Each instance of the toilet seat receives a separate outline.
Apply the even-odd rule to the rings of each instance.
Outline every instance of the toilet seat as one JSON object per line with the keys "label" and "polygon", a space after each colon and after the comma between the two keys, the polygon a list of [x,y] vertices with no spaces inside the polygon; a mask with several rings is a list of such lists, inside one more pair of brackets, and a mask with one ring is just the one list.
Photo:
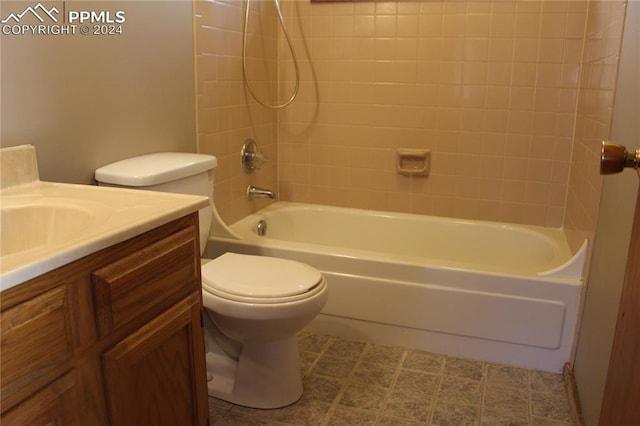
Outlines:
{"label": "toilet seat", "polygon": [[261,304],[267,304],[291,302],[311,297],[324,289],[326,284],[320,272],[308,265],[295,261],[270,257],[248,255],[233,253],[226,253],[202,266],[202,286],[204,290],[214,295],[227,299],[241,302]]}

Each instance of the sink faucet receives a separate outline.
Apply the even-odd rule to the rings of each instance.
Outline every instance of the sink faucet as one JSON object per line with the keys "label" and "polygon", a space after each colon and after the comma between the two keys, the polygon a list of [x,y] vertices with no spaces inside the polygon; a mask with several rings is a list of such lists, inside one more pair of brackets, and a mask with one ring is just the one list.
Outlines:
{"label": "sink faucet", "polygon": [[253,186],[248,186],[247,189],[247,196],[249,199],[262,198],[266,198],[275,199],[275,195],[272,191],[265,189],[260,188]]}

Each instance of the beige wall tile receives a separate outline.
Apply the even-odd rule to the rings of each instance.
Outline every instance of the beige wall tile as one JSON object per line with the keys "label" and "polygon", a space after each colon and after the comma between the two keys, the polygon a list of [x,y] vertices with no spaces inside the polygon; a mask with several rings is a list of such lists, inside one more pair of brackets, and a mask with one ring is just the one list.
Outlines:
{"label": "beige wall tile", "polygon": [[605,71],[609,64],[614,64],[611,68],[617,70],[625,9],[625,1],[591,1],[588,10],[569,16],[566,34],[576,37],[585,26],[578,23],[581,17],[586,15],[586,41],[583,57],[582,72],[576,118],[575,134],[564,220],[572,248],[577,249],[585,238],[591,238],[595,230],[602,180],[598,173],[599,154],[601,141],[608,138],[611,122],[611,114],[613,106],[613,94],[615,90],[615,71]]}
{"label": "beige wall tile", "polygon": [[[246,187],[251,184],[277,190],[276,113],[264,109],[251,100],[243,85],[241,56],[243,19],[243,3],[238,1],[215,2],[195,0],[194,4],[195,18],[195,34],[197,105],[197,132],[199,152],[217,155],[219,162],[215,174],[214,199],[219,212],[226,222],[232,223],[264,205],[264,201],[247,201],[245,194]],[[277,88],[273,79],[277,75],[277,45],[275,9],[269,8],[266,2],[252,2],[248,49],[248,72],[255,91],[272,103]],[[254,138],[270,161],[261,170],[252,175],[244,174],[239,163],[239,154],[242,145],[247,138]]]}
{"label": "beige wall tile", "polygon": [[[246,99],[239,69],[241,31],[240,2],[196,2],[196,31],[200,149],[221,155],[219,197],[226,200],[223,217],[234,221],[257,207],[243,199],[239,189],[251,179],[277,183],[280,199],[389,210],[567,227],[582,230],[593,229],[599,178],[586,170],[593,163],[600,134],[606,134],[615,81],[622,15],[621,1],[577,1],[525,2],[456,1],[313,3],[306,1],[282,2],[298,51],[302,78],[300,94],[294,105],[277,114],[265,111]],[[279,77],[283,94],[291,85],[293,74],[287,45],[279,42],[279,63],[258,54],[252,68],[256,86],[267,96],[273,94]],[[259,178],[251,178],[237,171],[235,151],[244,134],[261,138],[261,143],[277,157],[278,172],[274,164]],[[395,148],[424,146],[433,150],[430,177],[401,176],[395,172]],[[273,11],[263,2],[260,19],[269,21],[260,37],[277,39]]]}

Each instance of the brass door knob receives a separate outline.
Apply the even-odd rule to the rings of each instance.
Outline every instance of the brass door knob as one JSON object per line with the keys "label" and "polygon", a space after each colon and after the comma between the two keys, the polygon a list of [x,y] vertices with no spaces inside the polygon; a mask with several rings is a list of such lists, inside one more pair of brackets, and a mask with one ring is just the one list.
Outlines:
{"label": "brass door knob", "polygon": [[640,165],[640,150],[636,150],[635,153],[627,151],[626,147],[621,145],[606,141],[603,141],[601,151],[600,174],[613,174],[621,172],[626,167],[637,169]]}

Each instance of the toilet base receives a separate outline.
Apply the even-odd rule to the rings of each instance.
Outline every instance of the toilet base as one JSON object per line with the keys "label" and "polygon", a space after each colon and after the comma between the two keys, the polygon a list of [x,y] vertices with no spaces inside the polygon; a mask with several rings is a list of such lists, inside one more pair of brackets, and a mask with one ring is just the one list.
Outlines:
{"label": "toilet base", "polygon": [[212,352],[207,352],[207,370],[213,378],[208,383],[208,391],[209,395],[232,403],[248,407],[263,409],[279,408],[294,403],[301,397],[303,392],[296,335],[288,338],[275,341],[249,341],[244,343],[238,361],[223,354]]}

